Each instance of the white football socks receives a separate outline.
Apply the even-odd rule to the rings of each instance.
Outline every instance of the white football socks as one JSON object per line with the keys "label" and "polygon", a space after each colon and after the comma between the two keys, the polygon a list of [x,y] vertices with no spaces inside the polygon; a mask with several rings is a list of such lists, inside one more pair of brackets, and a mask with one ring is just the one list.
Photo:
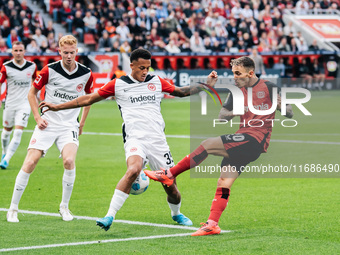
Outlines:
{"label": "white football socks", "polygon": [[173,204],[168,202],[168,204],[170,208],[171,212],[171,216],[175,216],[180,214],[180,212],[181,202],[177,204]]}
{"label": "white football socks", "polygon": [[129,197],[129,194],[127,194],[117,189],[115,189],[110,205],[110,207],[106,216],[112,216],[114,219],[116,214],[118,212],[125,202],[128,197]]}
{"label": "white football socks", "polygon": [[8,162],[10,161],[11,157],[12,157],[19,146],[21,141],[22,133],[23,135],[23,130],[19,129],[15,129],[13,133],[13,135],[12,139],[9,144],[7,150],[6,155],[4,159]]}
{"label": "white football socks", "polygon": [[2,151],[2,155],[6,154],[7,150],[10,140],[10,136],[12,132],[13,131],[6,131],[4,128],[2,131],[1,137]]}
{"label": "white football socks", "polygon": [[70,170],[65,169],[64,172],[62,183],[63,189],[62,196],[62,200],[60,206],[60,207],[64,207],[68,208],[68,205],[71,197],[74,184],[76,176],[76,171],[75,167],[74,169]]}
{"label": "white football socks", "polygon": [[18,174],[16,178],[12,199],[10,207],[11,210],[18,210],[18,205],[20,201],[22,195],[27,185],[29,180],[30,174],[25,172],[21,169]]}

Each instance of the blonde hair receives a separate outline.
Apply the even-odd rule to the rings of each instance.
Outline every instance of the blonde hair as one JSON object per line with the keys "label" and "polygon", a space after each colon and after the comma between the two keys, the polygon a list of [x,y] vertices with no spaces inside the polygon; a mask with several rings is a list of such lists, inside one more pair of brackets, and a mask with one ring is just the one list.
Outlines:
{"label": "blonde hair", "polygon": [[23,42],[19,41],[14,41],[12,44],[12,46],[17,45],[23,45],[25,49],[25,46]]}
{"label": "blonde hair", "polygon": [[77,39],[72,35],[66,35],[62,37],[61,37],[59,41],[59,47],[61,47],[65,45],[65,44],[70,45],[76,45],[77,47]]}

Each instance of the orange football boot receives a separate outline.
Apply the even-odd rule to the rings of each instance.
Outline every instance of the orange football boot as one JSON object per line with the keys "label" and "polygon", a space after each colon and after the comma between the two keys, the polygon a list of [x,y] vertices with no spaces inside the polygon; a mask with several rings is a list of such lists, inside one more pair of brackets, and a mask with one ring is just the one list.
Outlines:
{"label": "orange football boot", "polygon": [[202,226],[194,233],[190,236],[200,236],[209,235],[220,234],[221,230],[219,226],[218,225],[214,226],[212,226],[207,223],[201,223]]}
{"label": "orange football boot", "polygon": [[174,178],[170,178],[166,175],[166,171],[168,170],[163,169],[156,171],[144,170],[144,173],[151,179],[155,181],[161,182],[162,183],[168,186],[171,186],[173,184],[174,180]]}

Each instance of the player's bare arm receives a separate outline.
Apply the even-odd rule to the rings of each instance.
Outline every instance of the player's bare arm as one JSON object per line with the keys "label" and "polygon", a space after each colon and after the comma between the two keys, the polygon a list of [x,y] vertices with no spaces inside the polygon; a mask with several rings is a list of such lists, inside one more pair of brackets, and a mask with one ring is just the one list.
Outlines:
{"label": "player's bare arm", "polygon": [[38,128],[42,130],[46,128],[48,124],[48,122],[42,118],[41,117],[39,112],[37,95],[39,91],[38,89],[33,86],[32,86],[29,91],[28,96],[28,100],[30,104],[31,109],[35,120],[37,124]]}
{"label": "player's bare arm", "polygon": [[[292,108],[293,107],[289,104],[287,104],[286,107],[286,115],[283,115],[288,118],[292,118],[294,114]],[[277,110],[281,112],[281,98],[279,94],[278,93],[277,109]]]}
{"label": "player's bare arm", "polygon": [[[175,89],[171,94],[171,95],[179,97],[184,97],[192,95],[200,92],[203,87],[204,89],[204,84],[195,84],[197,85],[181,87],[176,87]],[[207,84],[213,87],[217,81],[218,76],[216,71],[212,71],[208,76],[207,80]]]}
{"label": "player's bare arm", "polygon": [[219,117],[217,117],[221,120],[228,120],[228,121],[232,119],[235,115],[233,115],[233,111],[231,111],[223,107],[222,107],[219,113]]}
{"label": "player's bare arm", "polygon": [[235,115],[234,116],[232,108],[230,108],[230,105],[232,105],[231,98],[231,94],[229,93],[226,98],[224,103],[219,113],[219,118],[221,121],[224,120],[228,120],[228,121],[232,119]]}
{"label": "player's bare arm", "polygon": [[92,104],[102,100],[106,98],[101,97],[98,93],[92,93],[90,94],[84,95],[78,98],[72,100],[58,105],[46,102],[42,102],[39,104],[39,108],[43,110],[42,112],[44,113],[48,111],[56,111],[81,107],[86,106],[92,105]]}

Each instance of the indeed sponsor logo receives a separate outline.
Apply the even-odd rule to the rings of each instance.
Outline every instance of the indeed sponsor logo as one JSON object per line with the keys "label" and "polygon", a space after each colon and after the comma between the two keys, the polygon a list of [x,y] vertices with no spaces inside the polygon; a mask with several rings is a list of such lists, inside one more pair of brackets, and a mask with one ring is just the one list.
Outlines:
{"label": "indeed sponsor logo", "polygon": [[57,90],[54,92],[54,96],[61,99],[72,100],[78,97],[79,96],[68,95],[68,94],[64,92],[65,93],[62,93]]}
{"label": "indeed sponsor logo", "polygon": [[31,81],[14,81],[14,85],[17,86],[25,87],[29,87],[31,83]]}
{"label": "indeed sponsor logo", "polygon": [[129,98],[132,104],[133,103],[144,103],[155,102],[156,100],[155,94],[153,95],[144,96],[142,95],[135,97],[130,96]]}

